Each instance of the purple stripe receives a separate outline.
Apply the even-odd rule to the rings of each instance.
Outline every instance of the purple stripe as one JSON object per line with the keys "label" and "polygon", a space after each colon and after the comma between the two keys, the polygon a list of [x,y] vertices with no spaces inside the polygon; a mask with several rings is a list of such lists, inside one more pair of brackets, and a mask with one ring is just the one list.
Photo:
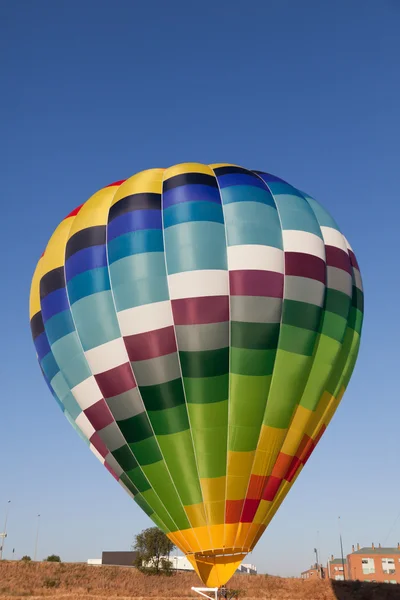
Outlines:
{"label": "purple stripe", "polygon": [[109,222],[107,229],[107,236],[108,242],[119,236],[133,231],[153,229],[161,229],[162,227],[161,211],[157,210],[138,210],[125,213]]}
{"label": "purple stripe", "polygon": [[283,288],[284,278],[283,274],[271,271],[253,270],[229,271],[230,287],[230,293],[234,296],[255,296],[279,298],[283,298]]}
{"label": "purple stripe", "polygon": [[96,431],[91,437],[90,439],[90,443],[94,446],[101,456],[105,459],[109,452],[105,444]]}
{"label": "purple stripe", "polygon": [[285,275],[290,275],[314,279],[320,281],[325,284],[326,282],[326,266],[324,261],[320,258],[309,254],[294,252],[285,252]]}
{"label": "purple stripe", "polygon": [[263,181],[257,176],[250,173],[230,173],[223,175],[217,176],[218,183],[221,188],[240,185],[241,186],[252,186],[261,188],[265,191],[265,185]]}
{"label": "purple stripe", "polygon": [[41,299],[41,308],[43,320],[45,322],[51,318],[52,316],[70,308],[68,299],[65,287],[56,290],[52,292],[45,297]]}
{"label": "purple stripe", "polygon": [[67,281],[71,280],[77,274],[93,269],[107,266],[106,245],[100,245],[98,246],[92,246],[81,250],[72,255],[65,263],[65,272]]}
{"label": "purple stripe", "polygon": [[184,325],[201,324],[225,322],[229,320],[229,296],[210,296],[212,297],[188,298],[171,301],[175,325]]}
{"label": "purple stripe", "polygon": [[353,251],[349,249],[348,251],[352,266],[357,269],[360,270],[356,257]]}
{"label": "purple stripe", "polygon": [[188,184],[176,187],[163,192],[162,199],[162,205],[164,210],[171,206],[180,203],[201,201],[210,202],[218,204],[221,204],[221,199],[217,188],[201,184]]}

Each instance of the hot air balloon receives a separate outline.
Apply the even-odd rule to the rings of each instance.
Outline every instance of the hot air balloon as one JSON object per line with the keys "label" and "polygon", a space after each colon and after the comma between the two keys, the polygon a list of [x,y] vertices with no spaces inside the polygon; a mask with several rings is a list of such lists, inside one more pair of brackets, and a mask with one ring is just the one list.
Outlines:
{"label": "hot air balloon", "polygon": [[33,275],[30,300],[31,328],[40,367],[53,396],[69,421],[112,475],[144,511],[188,557],[202,581],[209,586],[223,586],[258,541],[321,438],[340,401],[351,376],[358,353],[363,315],[363,293],[359,268],[354,253],[334,220],[317,201],[274,175],[227,164],[184,163],[165,169],[150,169],[101,189],[58,224]]}

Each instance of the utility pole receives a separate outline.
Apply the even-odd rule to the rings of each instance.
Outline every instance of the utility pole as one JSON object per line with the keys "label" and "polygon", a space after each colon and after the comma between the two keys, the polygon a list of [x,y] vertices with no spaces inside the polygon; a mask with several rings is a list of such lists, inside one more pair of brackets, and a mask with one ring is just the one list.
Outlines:
{"label": "utility pole", "polygon": [[39,536],[40,518],[40,514],[38,514],[37,517],[37,527],[35,544],[34,559],[34,561],[36,561],[37,553],[38,540]]}
{"label": "utility pole", "polygon": [[340,516],[338,517],[339,527],[340,542],[341,550],[341,554],[343,573],[343,577],[344,581],[346,579],[345,570],[344,556],[343,551],[343,547],[341,529],[341,525]]}
{"label": "utility pole", "polygon": [[9,512],[11,502],[10,499],[7,503],[6,513],[5,520],[4,529],[1,535],[2,540],[0,550],[0,559],[1,561],[3,559],[3,555],[5,540],[7,536],[7,524]]}

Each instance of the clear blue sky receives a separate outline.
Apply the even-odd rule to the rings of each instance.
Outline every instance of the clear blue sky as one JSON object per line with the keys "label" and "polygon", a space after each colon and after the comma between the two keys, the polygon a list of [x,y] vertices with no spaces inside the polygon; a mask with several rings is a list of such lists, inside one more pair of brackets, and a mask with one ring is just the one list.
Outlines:
{"label": "clear blue sky", "polygon": [[294,575],[311,563],[318,529],[322,559],[339,552],[337,514],[342,516],[345,552],[356,542],[396,544],[400,539],[400,518],[387,541],[386,536],[400,508],[399,444],[400,410],[398,377],[399,367],[399,207],[400,5],[398,0],[305,0],[157,1],[51,0],[2,2],[0,18],[1,93],[0,106],[2,185],[1,269],[0,530],[7,500],[12,499],[6,557],[15,546],[17,556],[34,553],[35,514],[42,513],[39,557],[55,552],[68,561],[98,557],[103,549],[128,549],[135,533],[151,523],[95,459],[62,416],[45,385],[37,365],[29,328],[28,301],[30,281],[36,262],[55,226],[68,212],[102,186],[146,168],[188,161],[231,162],[272,172],[314,195],[334,215],[359,258],[366,292],[366,314],[361,353],[350,387],[326,435],[250,559],[264,572]]}

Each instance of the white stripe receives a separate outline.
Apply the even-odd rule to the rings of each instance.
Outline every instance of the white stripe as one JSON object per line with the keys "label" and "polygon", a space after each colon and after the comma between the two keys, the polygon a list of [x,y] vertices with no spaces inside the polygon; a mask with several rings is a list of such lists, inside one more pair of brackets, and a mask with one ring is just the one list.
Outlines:
{"label": "white stripe", "polygon": [[100,462],[104,465],[105,460],[104,459],[102,456],[93,445],[94,444],[90,444],[90,449],[92,452]]}
{"label": "white stripe", "polygon": [[324,241],[318,236],[310,232],[295,230],[283,230],[282,232],[284,248],[285,252],[297,252],[304,253],[316,256],[325,261],[325,248]]}
{"label": "white stripe", "polygon": [[122,335],[126,336],[144,333],[150,331],[161,329],[173,325],[173,319],[170,301],[163,301],[130,308],[118,313],[118,319]]}
{"label": "white stripe", "polygon": [[75,421],[76,423],[87,438],[90,439],[95,432],[95,430],[93,426],[90,422],[86,415],[82,412],[77,418]]}
{"label": "white stripe", "polygon": [[118,338],[113,340],[85,352],[85,356],[94,375],[105,372],[128,362],[129,360],[125,345],[122,338]]}
{"label": "white stripe", "polygon": [[355,283],[356,287],[363,291],[363,286],[360,272],[357,268],[353,267],[353,272],[355,280]]}
{"label": "white stripe", "polygon": [[348,249],[352,251],[354,254],[354,252],[347,239],[343,236],[346,243]]}
{"label": "white stripe", "polygon": [[187,298],[191,298],[211,296],[223,296],[229,294],[229,288],[228,271],[224,270],[198,270],[194,271],[189,271],[173,274],[168,276],[168,282],[171,300]]}
{"label": "white stripe", "polygon": [[278,248],[262,245],[237,245],[228,247],[227,251],[228,259],[228,266],[230,271],[241,270],[262,270],[284,273],[284,252]]}
{"label": "white stripe", "polygon": [[345,238],[343,236],[340,231],[330,227],[322,226],[321,230],[324,239],[325,245],[333,246],[342,250],[348,254]]}
{"label": "white stripe", "polygon": [[86,379],[77,385],[71,390],[74,397],[83,411],[88,408],[103,398],[102,394],[94,377],[90,375],[90,377]]}

